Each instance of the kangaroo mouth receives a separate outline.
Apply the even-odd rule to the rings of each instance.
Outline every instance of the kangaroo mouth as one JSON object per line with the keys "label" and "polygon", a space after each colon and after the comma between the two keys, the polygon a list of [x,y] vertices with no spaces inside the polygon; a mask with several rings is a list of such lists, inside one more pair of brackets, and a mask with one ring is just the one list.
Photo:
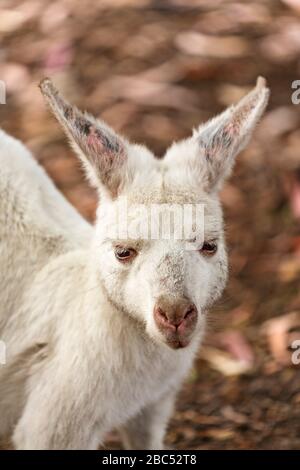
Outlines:
{"label": "kangaroo mouth", "polygon": [[177,336],[171,337],[173,338],[167,337],[166,339],[166,343],[170,348],[175,349],[182,349],[187,347],[190,343],[190,339],[188,338],[183,338],[176,335]]}
{"label": "kangaroo mouth", "polygon": [[177,342],[169,343],[169,344],[172,349],[181,349],[185,348],[188,344],[188,343],[180,341],[175,341]]}

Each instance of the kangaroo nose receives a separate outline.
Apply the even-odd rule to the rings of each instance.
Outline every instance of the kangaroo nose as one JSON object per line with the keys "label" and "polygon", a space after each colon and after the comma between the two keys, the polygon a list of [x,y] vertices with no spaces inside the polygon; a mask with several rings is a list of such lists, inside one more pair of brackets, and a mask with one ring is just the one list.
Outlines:
{"label": "kangaroo nose", "polygon": [[196,319],[197,315],[197,310],[194,304],[184,302],[179,304],[173,305],[161,305],[157,303],[154,308],[154,317],[157,323],[163,326],[168,327],[173,329],[177,329],[182,323],[192,322]]}

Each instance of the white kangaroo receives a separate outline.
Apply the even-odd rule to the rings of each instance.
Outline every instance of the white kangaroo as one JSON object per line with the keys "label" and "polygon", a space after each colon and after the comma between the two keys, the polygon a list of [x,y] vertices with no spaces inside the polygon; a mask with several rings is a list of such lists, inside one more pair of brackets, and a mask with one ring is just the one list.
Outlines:
{"label": "white kangaroo", "polygon": [[[177,391],[189,370],[204,333],[208,307],[221,295],[227,278],[227,264],[222,215],[218,194],[224,180],[229,175],[236,155],[247,143],[267,104],[269,93],[264,79],[259,78],[256,87],[237,104],[194,131],[193,136],[170,147],[163,159],[158,159],[145,147],[130,143],[104,124],[67,103],[47,78],[41,84],[41,89],[54,114],[66,132],[100,198],[95,226],[89,225],[63,197],[42,169],[20,142],[0,131],[0,337],[6,347],[6,365],[0,365],[0,436],[11,435],[15,449],[96,449],[110,430],[119,428],[125,448],[142,449],[161,449]],[[162,206],[163,219],[170,217],[170,204],[178,206],[204,204],[204,236],[200,245],[194,225],[192,236],[164,238],[111,236],[119,233],[116,209],[121,199],[126,197],[130,226],[145,225],[144,216],[154,204]],[[171,236],[176,228],[175,223],[171,227]]]}

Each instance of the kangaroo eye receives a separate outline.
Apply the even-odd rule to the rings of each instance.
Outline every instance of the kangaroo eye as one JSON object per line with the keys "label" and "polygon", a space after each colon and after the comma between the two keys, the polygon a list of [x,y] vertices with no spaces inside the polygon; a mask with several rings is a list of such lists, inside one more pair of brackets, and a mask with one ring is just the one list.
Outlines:
{"label": "kangaroo eye", "polygon": [[217,249],[217,244],[214,242],[204,242],[202,248],[199,250],[201,254],[205,255],[206,256],[212,256],[216,253]]}
{"label": "kangaroo eye", "polygon": [[132,248],[116,247],[115,250],[115,255],[118,260],[122,262],[126,262],[132,260],[137,254],[136,250],[135,250]]}

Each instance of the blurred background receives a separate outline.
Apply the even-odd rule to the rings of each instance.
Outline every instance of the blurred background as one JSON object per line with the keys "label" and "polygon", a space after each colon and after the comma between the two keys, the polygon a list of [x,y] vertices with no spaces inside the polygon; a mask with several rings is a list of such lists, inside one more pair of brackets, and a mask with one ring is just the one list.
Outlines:
{"label": "blurred background", "polygon": [[[49,75],[68,99],[107,121],[114,128],[136,142],[145,143],[160,157],[171,142],[188,136],[193,128],[239,99],[254,85],[258,74],[266,77],[272,93],[269,107],[250,145],[239,157],[234,175],[221,194],[225,211],[230,262],[230,280],[224,296],[212,313],[206,342],[180,395],[167,438],[168,445],[181,449],[225,449],[300,448],[300,368],[292,360],[292,342],[300,338],[300,106],[292,103],[292,82],[300,78],[300,0],[264,0],[260,1],[202,0],[63,0],[49,2],[45,0],[0,0],[0,78],[6,85],[6,104],[0,104],[0,126],[25,142],[65,195],[90,222],[94,219],[96,202],[95,193],[87,185],[61,130],[46,108],[37,86],[41,78]],[[117,435],[110,434],[106,446],[118,448],[119,443]]]}

